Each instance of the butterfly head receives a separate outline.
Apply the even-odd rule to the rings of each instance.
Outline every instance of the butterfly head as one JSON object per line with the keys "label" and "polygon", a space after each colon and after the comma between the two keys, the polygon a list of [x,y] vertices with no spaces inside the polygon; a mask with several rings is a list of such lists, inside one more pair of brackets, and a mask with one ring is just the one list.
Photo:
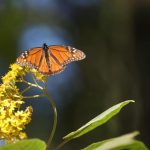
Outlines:
{"label": "butterfly head", "polygon": [[48,47],[48,46],[45,42],[42,47],[43,49],[43,50],[47,51]]}

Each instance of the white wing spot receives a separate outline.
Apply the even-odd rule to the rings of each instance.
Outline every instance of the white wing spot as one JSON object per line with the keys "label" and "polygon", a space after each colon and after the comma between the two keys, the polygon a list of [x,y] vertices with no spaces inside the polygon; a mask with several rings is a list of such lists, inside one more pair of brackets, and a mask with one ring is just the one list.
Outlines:
{"label": "white wing spot", "polygon": [[71,51],[71,47],[69,46],[67,46],[67,48],[69,51],[70,53]]}
{"label": "white wing spot", "polygon": [[77,49],[76,51],[76,48],[72,48],[72,52],[75,53],[76,53]]}

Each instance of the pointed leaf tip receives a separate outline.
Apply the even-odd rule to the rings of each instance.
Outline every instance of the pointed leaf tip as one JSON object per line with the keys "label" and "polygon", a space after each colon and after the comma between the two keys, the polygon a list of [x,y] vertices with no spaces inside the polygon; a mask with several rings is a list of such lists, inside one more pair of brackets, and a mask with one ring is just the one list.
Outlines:
{"label": "pointed leaf tip", "polygon": [[122,102],[111,107],[93,119],[87,123],[77,130],[73,132],[70,133],[64,137],[62,138],[65,140],[69,140],[77,138],[89,132],[99,126],[100,126],[105,123],[109,120],[114,116],[119,113],[121,109],[129,103],[134,102],[136,101],[132,100],[127,100],[123,102]]}

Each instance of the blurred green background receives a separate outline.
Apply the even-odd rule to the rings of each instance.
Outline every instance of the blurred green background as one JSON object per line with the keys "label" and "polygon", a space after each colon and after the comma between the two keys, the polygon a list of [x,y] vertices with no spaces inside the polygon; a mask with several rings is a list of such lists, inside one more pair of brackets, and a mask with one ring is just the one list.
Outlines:
{"label": "blurred green background", "polygon": [[[59,115],[58,120],[58,127],[54,141],[54,145],[60,143],[63,136],[76,129],[91,119],[111,106],[121,101],[129,99],[134,99],[137,103],[128,106],[116,117],[103,126],[82,137],[67,144],[64,148],[65,150],[70,149],[75,150],[83,148],[91,143],[105,139],[121,135],[134,130],[138,130],[141,132],[140,139],[150,146],[150,139],[149,135],[150,131],[150,94],[150,33],[150,1],[136,0],[72,0],[23,0],[19,1],[15,0],[0,0],[0,75],[3,76],[8,70],[10,64],[15,62],[16,58],[25,50],[32,47],[42,46],[45,41],[48,45],[57,44],[69,45],[83,50],[87,56],[85,60],[68,65],[67,69],[61,74],[50,77],[48,85],[48,89],[50,94],[55,101],[58,108]],[[30,138],[39,138],[47,141],[53,120],[52,112],[47,99],[31,100],[26,101],[26,105],[32,105],[34,109],[32,122],[27,128],[27,133]],[[26,94],[38,93],[35,89]]]}

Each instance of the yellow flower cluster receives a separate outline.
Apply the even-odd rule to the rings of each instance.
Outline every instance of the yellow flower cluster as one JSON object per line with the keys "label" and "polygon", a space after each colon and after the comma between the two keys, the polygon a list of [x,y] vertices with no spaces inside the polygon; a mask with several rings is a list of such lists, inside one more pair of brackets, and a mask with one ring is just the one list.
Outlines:
{"label": "yellow flower cluster", "polygon": [[23,68],[16,64],[14,64],[10,66],[11,70],[2,78],[2,83],[0,86],[0,139],[4,139],[8,141],[6,142],[14,142],[17,140],[26,138],[26,133],[22,131],[24,130],[26,125],[30,122],[32,113],[32,107],[30,106],[28,107],[24,110],[20,110],[21,105],[24,103],[22,94],[21,93],[16,85],[17,80],[21,79],[25,76],[26,72],[23,69]]}

